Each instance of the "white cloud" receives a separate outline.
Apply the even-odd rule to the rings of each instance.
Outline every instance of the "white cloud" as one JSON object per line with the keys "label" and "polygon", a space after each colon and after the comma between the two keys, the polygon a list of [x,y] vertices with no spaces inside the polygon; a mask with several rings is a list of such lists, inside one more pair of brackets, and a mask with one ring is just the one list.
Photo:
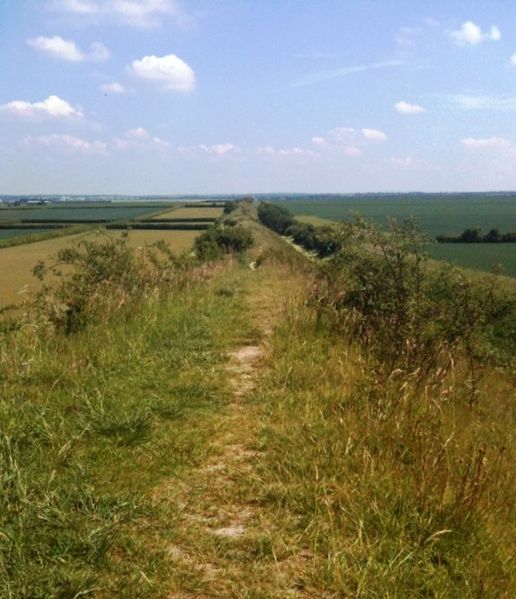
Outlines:
{"label": "white cloud", "polygon": [[363,155],[363,151],[359,148],[355,146],[349,146],[345,148],[345,154],[349,157],[355,158]]}
{"label": "white cloud", "polygon": [[501,95],[487,95],[465,94],[456,94],[446,96],[444,98],[459,108],[465,110],[483,110],[506,111],[511,111],[516,110],[516,97]]}
{"label": "white cloud", "polygon": [[31,117],[46,116],[54,118],[70,118],[75,117],[79,118],[83,116],[81,110],[55,95],[51,95],[44,101],[32,103],[20,100],[16,100],[0,106],[0,111],[6,112],[15,116],[24,117]]}
{"label": "white cloud", "polygon": [[223,143],[219,144],[215,144],[210,146],[204,145],[200,145],[199,148],[205,152],[209,154],[213,154],[215,155],[222,156],[231,152],[237,151],[238,149],[234,144],[228,143]]}
{"label": "white cloud", "polygon": [[184,10],[179,2],[174,0],[55,0],[52,5],[54,10],[67,14],[74,15],[81,18],[81,22],[88,21],[92,23],[102,22],[108,20],[122,23],[127,25],[146,28],[160,25],[163,19],[170,19],[180,26],[190,26],[195,19]]}
{"label": "white cloud", "polygon": [[516,67],[516,53],[512,54],[511,59],[510,57],[510,62],[511,66]]}
{"label": "white cloud", "polygon": [[383,132],[375,129],[363,128],[361,132],[364,139],[370,141],[384,141],[387,139],[387,135]]}
{"label": "white cloud", "polygon": [[286,148],[280,148],[278,149],[272,146],[264,146],[259,148],[258,148],[257,152],[262,155],[269,156],[290,157],[288,156],[307,157],[316,157],[320,155],[312,150],[298,147]]}
{"label": "white cloud", "polygon": [[499,137],[481,138],[476,138],[470,137],[461,140],[461,144],[464,148],[469,150],[486,149],[494,148],[497,149],[508,149],[514,147],[512,143],[508,140],[504,138]]}
{"label": "white cloud", "polygon": [[124,86],[117,82],[112,82],[110,83],[102,84],[100,87],[101,91],[106,92],[104,93],[122,94],[126,92],[126,90]]}
{"label": "white cloud", "polygon": [[306,75],[294,83],[289,87],[300,87],[312,85],[321,82],[331,80],[366,71],[399,66],[405,64],[405,61],[397,60],[390,60],[377,63],[365,64],[348,66],[337,69],[320,71]]}
{"label": "white cloud", "polygon": [[195,86],[195,75],[190,66],[174,54],[159,57],[152,55],[143,57],[141,60],[135,60],[128,69],[134,75],[155,84],[164,89],[172,91],[183,92],[189,92],[193,90]]}
{"label": "white cloud", "polygon": [[126,137],[134,139],[148,139],[151,137],[148,131],[141,127],[137,127],[137,128],[127,131],[126,136]]}
{"label": "white cloud", "polygon": [[90,47],[90,52],[87,56],[87,59],[93,62],[101,62],[106,60],[110,57],[110,53],[108,49],[105,45],[100,42],[93,42]]}
{"label": "white cloud", "polygon": [[399,101],[394,105],[396,110],[401,114],[408,115],[417,114],[421,113],[426,112],[425,108],[419,105],[415,104],[411,104],[404,101]]}
{"label": "white cloud", "polygon": [[39,37],[27,39],[27,44],[39,51],[60,59],[71,62],[81,62],[87,60],[93,62],[100,62],[108,59],[110,54],[107,48],[101,42],[94,42],[91,46],[90,52],[86,53],[79,49],[73,40],[66,40],[58,36],[49,37],[39,36]]}
{"label": "white cloud", "polygon": [[494,24],[491,28],[489,32],[483,32],[480,27],[471,21],[467,21],[462,24],[461,28],[452,32],[451,34],[453,38],[458,45],[477,45],[484,41],[490,40],[491,41],[498,41],[502,38],[500,31]]}
{"label": "white cloud", "polygon": [[311,138],[311,140],[315,145],[322,146],[326,145],[326,141],[324,137],[316,136]]}
{"label": "white cloud", "polygon": [[49,134],[51,135],[31,136],[25,138],[24,145],[31,147],[43,146],[53,148],[70,153],[86,153],[84,154],[98,153],[102,154],[106,153],[107,146],[104,142],[98,141],[91,142],[77,137],[65,134]]}
{"label": "white cloud", "polygon": [[154,147],[165,148],[170,146],[169,142],[166,141],[151,135],[147,130],[142,127],[137,127],[126,132],[124,136],[115,140],[115,144],[116,148],[121,150],[138,149],[148,149]]}
{"label": "white cloud", "polygon": [[337,127],[330,130],[328,134],[332,139],[340,141],[349,139],[353,136],[355,132],[355,128],[346,127]]}

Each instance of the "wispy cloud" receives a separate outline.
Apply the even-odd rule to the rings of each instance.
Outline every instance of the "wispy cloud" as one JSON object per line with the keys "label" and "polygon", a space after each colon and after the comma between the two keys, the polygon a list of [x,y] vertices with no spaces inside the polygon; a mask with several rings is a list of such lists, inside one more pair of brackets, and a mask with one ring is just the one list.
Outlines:
{"label": "wispy cloud", "polygon": [[395,67],[404,65],[406,62],[402,60],[391,60],[381,62],[357,65],[353,65],[331,70],[325,70],[312,73],[301,78],[290,85],[291,88],[303,87],[312,85],[326,81],[337,79],[366,71]]}
{"label": "wispy cloud", "polygon": [[178,26],[190,26],[195,18],[186,11],[177,0],[54,0],[50,5],[51,9],[62,14],[73,16],[81,19],[81,23],[98,23],[106,21],[114,21],[135,27],[146,28],[159,26],[164,18],[174,21]]}
{"label": "wispy cloud", "polygon": [[461,110],[481,110],[504,111],[516,111],[516,96],[499,95],[491,94],[451,94],[445,96],[445,100]]}
{"label": "wispy cloud", "polygon": [[104,154],[107,150],[107,145],[101,141],[90,141],[67,134],[57,134],[53,133],[48,135],[32,136],[26,137],[22,142],[24,146],[30,148],[41,147],[52,148],[67,153],[96,154]]}
{"label": "wispy cloud", "polygon": [[80,62],[85,61],[100,62],[108,59],[110,55],[109,51],[101,42],[94,42],[91,46],[89,52],[85,52],[80,49],[73,40],[66,40],[58,36],[49,37],[39,36],[39,37],[27,39],[27,44],[40,52],[59,59],[71,62]]}

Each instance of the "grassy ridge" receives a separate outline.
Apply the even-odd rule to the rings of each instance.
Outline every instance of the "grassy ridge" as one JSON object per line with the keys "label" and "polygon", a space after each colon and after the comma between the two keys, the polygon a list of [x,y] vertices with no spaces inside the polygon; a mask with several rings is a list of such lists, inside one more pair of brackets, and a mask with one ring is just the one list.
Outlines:
{"label": "grassy ridge", "polygon": [[[173,294],[169,299],[144,305],[132,318],[120,318],[106,326],[91,327],[77,336],[45,339],[33,335],[28,328],[3,337],[0,356],[0,379],[2,383],[0,458],[3,485],[0,500],[0,596],[5,597],[74,597],[94,593],[104,596],[161,596],[167,565],[164,542],[175,519],[168,513],[166,519],[151,499],[150,490],[167,478],[201,461],[211,433],[209,416],[226,402],[226,386],[217,365],[224,360],[224,351],[235,338],[235,331],[244,336],[248,329],[241,311],[238,291],[219,293],[220,286],[234,285],[231,274],[220,273],[212,283]],[[164,543],[153,546],[145,532],[154,525]]]}
{"label": "grassy ridge", "polygon": [[305,294],[292,298],[280,328],[275,333],[268,362],[269,370],[257,398],[265,411],[260,446],[265,455],[259,467],[257,491],[281,540],[273,549],[278,560],[296,560],[296,556],[304,556],[297,569],[296,587],[308,596],[377,597],[510,597],[513,583],[510,567],[515,530],[510,516],[514,511],[511,439],[514,423],[510,416],[513,386],[510,375],[485,369],[475,406],[468,404],[469,380],[459,360],[452,373],[439,383],[419,388],[410,375],[395,372],[386,381],[375,375],[376,364],[363,348],[317,319],[314,309],[307,307]]}

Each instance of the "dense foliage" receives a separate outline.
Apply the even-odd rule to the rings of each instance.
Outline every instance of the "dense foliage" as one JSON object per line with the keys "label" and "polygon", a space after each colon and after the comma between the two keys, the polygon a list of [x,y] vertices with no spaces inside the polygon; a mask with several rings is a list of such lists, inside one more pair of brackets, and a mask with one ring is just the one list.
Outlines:
{"label": "dense foliage", "polygon": [[463,233],[458,236],[451,236],[439,235],[436,238],[439,243],[516,243],[516,231],[506,233],[502,233],[496,228],[491,229],[488,233],[482,234],[481,228],[469,228],[463,231]]}
{"label": "dense foliage", "polygon": [[438,267],[429,265],[425,251],[426,239],[411,220],[400,223],[391,220],[388,232],[384,232],[378,225],[358,218],[355,222],[342,225],[341,233],[343,241],[340,249],[327,264],[321,265],[321,273],[312,297],[321,315],[329,315],[337,324],[373,350],[389,368],[417,369],[419,377],[424,377],[435,368],[448,368],[451,352],[459,351],[465,353],[472,361],[476,358],[507,352],[516,345],[516,302],[506,289],[500,289],[495,279],[470,280],[462,273],[447,266]]}
{"label": "dense foliage", "polygon": [[197,257],[203,260],[212,260],[217,259],[226,254],[240,254],[244,252],[253,245],[253,237],[249,230],[241,226],[222,227],[220,226],[212,226],[196,238],[194,245],[194,249]]}
{"label": "dense foliage", "polygon": [[258,209],[258,215],[261,222],[266,226],[279,234],[291,237],[295,242],[306,250],[314,252],[321,258],[328,257],[337,251],[340,243],[338,235],[334,228],[328,226],[320,227],[298,221],[283,207],[267,203],[261,203]]}

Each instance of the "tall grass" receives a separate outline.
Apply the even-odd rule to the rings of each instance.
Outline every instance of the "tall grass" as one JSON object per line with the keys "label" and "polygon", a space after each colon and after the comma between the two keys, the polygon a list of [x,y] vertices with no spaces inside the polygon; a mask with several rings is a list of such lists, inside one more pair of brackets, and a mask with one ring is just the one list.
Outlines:
{"label": "tall grass", "polygon": [[[167,577],[166,538],[176,521],[171,513],[165,518],[151,498],[154,486],[201,461],[211,436],[210,415],[226,401],[226,386],[216,365],[224,361],[226,349],[237,329],[245,336],[247,326],[240,309],[240,293],[217,294],[218,286],[232,286],[234,262],[207,267],[180,263],[164,270],[153,255],[129,257],[122,243],[109,241],[94,245],[86,244],[59,256],[76,270],[64,276],[61,284],[44,292],[35,314],[0,332],[0,582],[1,598],[105,596],[164,596]],[[56,319],[55,305],[71,306],[78,297],[87,293],[80,320]],[[145,532],[152,521],[164,541],[153,546]],[[140,281],[141,293],[135,293],[134,280]]]}
{"label": "tall grass", "polygon": [[[271,371],[258,400],[264,403],[269,421],[262,432],[262,447],[267,450],[259,475],[258,494],[271,511],[284,539],[295,540],[291,555],[303,553],[309,556],[296,582],[312,597],[325,590],[341,596],[380,597],[511,597],[511,562],[514,537],[514,495],[511,403],[513,388],[509,375],[494,371],[485,372],[475,405],[469,405],[469,380],[466,366],[459,360],[445,377],[421,388],[414,376],[394,371],[388,380],[379,380],[369,354],[359,345],[318,322],[315,311],[297,300],[289,308],[284,322],[275,336],[270,360]],[[284,554],[285,548],[277,547],[278,555]]]}
{"label": "tall grass", "polygon": [[462,278],[434,279],[435,272],[424,270],[413,246],[419,243],[412,230],[395,232],[382,240],[362,222],[363,246],[353,244],[331,264],[323,266],[322,276],[311,289],[293,298],[273,339],[269,361],[270,371],[258,397],[267,416],[262,435],[263,459],[255,488],[286,542],[273,548],[279,561],[303,555],[295,585],[310,596],[319,596],[324,592],[346,597],[511,597],[515,587],[511,566],[514,545],[513,408],[514,377],[508,361],[492,362],[485,348],[498,343],[486,331],[505,319],[513,304],[497,303],[489,288],[471,286]]}

